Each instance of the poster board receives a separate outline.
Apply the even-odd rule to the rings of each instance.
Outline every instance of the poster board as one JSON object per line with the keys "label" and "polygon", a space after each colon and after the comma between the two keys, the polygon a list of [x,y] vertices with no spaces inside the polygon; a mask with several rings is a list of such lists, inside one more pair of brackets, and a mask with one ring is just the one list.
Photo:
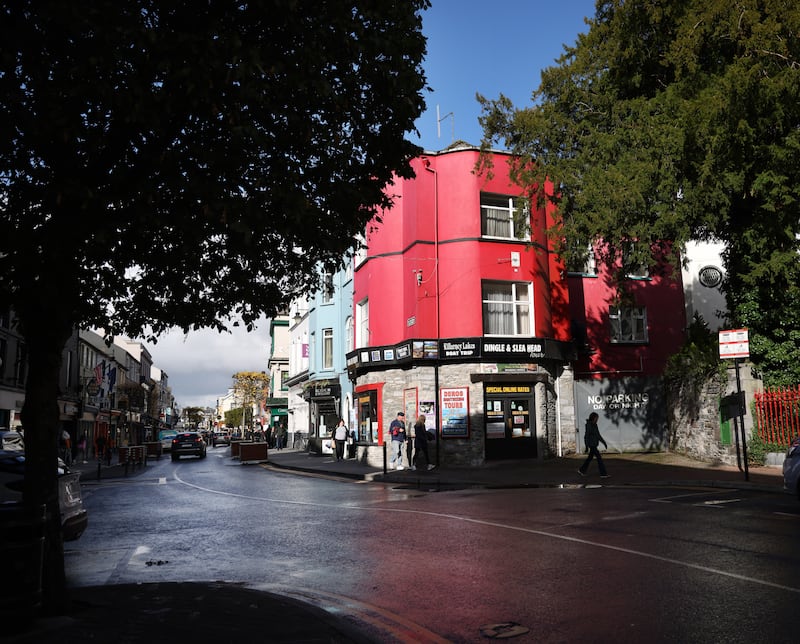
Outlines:
{"label": "poster board", "polygon": [[441,388],[439,399],[441,438],[469,438],[469,390],[466,386],[458,388]]}

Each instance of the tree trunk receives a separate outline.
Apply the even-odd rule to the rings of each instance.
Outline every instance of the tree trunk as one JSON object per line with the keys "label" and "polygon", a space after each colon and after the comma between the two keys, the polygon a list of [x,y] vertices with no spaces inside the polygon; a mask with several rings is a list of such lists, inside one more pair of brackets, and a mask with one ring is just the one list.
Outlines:
{"label": "tree trunk", "polygon": [[23,494],[23,502],[31,512],[44,504],[46,511],[45,542],[42,575],[42,609],[45,614],[63,614],[68,605],[64,566],[64,555],[58,492],[57,468],[59,412],[58,408],[59,380],[63,349],[69,337],[69,325],[44,316],[34,316],[33,322],[24,317],[26,312],[19,312],[22,330],[28,349],[28,374],[22,416],[25,446],[25,476]]}

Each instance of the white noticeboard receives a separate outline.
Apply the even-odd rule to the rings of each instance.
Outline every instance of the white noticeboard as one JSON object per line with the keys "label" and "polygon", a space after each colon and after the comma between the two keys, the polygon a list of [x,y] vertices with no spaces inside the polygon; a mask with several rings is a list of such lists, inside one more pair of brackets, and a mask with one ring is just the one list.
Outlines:
{"label": "white noticeboard", "polygon": [[749,357],[749,348],[748,329],[736,329],[730,330],[719,331],[719,352],[720,358],[745,358]]}

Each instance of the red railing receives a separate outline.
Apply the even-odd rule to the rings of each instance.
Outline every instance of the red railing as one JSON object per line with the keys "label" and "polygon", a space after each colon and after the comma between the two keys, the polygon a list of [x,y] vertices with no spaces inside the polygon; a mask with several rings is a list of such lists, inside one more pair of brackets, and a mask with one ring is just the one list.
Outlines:
{"label": "red railing", "polygon": [[759,436],[763,442],[788,446],[793,437],[800,435],[800,385],[786,387],[779,387],[755,393],[755,411]]}

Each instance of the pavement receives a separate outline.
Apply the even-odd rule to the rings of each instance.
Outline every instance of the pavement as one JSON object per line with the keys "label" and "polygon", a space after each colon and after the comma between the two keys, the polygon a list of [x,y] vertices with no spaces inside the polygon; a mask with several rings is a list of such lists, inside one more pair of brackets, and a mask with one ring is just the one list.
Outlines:
{"label": "pavement", "polygon": [[[151,643],[188,641],[221,643],[246,641],[327,643],[375,641],[342,614],[326,612],[323,607],[235,583],[223,582],[186,582],[70,588],[68,615],[39,617],[13,632],[5,627],[0,633],[0,642],[79,644],[92,642]],[[367,481],[434,492],[477,487],[486,489],[589,486],[659,486],[729,488],[784,493],[780,466],[742,468],[698,461],[673,453],[602,454],[610,477],[601,479],[594,462],[584,478],[577,471],[583,460],[583,455],[571,455],[543,461],[527,460],[500,461],[473,468],[437,467],[431,470],[386,470],[349,459],[337,462],[331,455],[315,455],[288,449],[270,451],[268,462],[256,466],[303,475]],[[94,462],[74,464],[86,485],[99,480],[133,478],[146,473],[149,465],[131,466],[98,464]]]}

